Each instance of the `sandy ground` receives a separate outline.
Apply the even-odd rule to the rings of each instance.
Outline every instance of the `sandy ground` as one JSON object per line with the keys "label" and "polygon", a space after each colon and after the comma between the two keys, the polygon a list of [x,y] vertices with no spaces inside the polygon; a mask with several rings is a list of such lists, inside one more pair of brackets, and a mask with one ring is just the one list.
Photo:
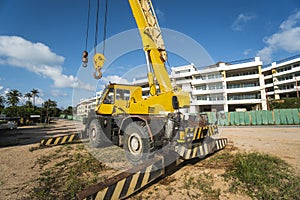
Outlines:
{"label": "sandy ground", "polygon": [[262,127],[220,127],[219,129],[222,137],[226,137],[227,138],[235,144],[233,145],[241,149],[247,151],[258,151],[258,152],[271,154],[279,157],[286,161],[293,166],[298,174],[300,174],[300,126],[284,126],[282,127],[278,126],[274,127],[270,126],[265,127],[261,126]]}
{"label": "sandy ground", "polygon": [[[32,188],[28,187],[30,181],[41,173],[41,169],[36,166],[37,159],[44,155],[55,151],[58,147],[47,148],[34,151],[29,151],[31,147],[36,147],[38,142],[43,138],[64,133],[72,133],[76,131],[75,127],[72,121],[62,120],[58,120],[56,124],[43,128],[30,127],[24,128],[20,128],[15,131],[6,131],[0,130],[0,199],[21,199],[26,196]],[[220,127],[221,137],[225,137],[241,150],[250,151],[256,151],[275,155],[285,160],[293,166],[298,174],[300,174],[300,126],[294,126],[288,127]],[[172,184],[176,185],[180,185],[180,181],[173,181],[164,189],[157,189],[156,183],[138,195],[141,195],[156,192],[161,193],[157,198],[173,199],[178,197],[180,200],[185,195],[184,190],[179,192],[183,196],[173,196],[173,198],[167,197],[170,192],[164,193]],[[213,172],[208,169],[200,170],[202,165],[195,165],[191,166],[186,166],[176,172],[171,176],[176,180],[181,180],[181,177],[190,171],[202,171],[206,173]],[[236,199],[240,196],[232,196],[225,194],[221,194],[222,199]],[[221,178],[216,174],[212,174],[214,179]]]}

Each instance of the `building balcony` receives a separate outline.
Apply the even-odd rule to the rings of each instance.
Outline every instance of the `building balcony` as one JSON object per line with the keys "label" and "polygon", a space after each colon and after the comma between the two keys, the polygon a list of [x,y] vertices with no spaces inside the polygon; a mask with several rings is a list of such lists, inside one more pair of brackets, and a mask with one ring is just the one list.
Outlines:
{"label": "building balcony", "polygon": [[193,89],[192,91],[192,95],[201,95],[208,94],[206,95],[219,93],[223,93],[226,91],[223,89],[209,90],[199,90]]}
{"label": "building balcony", "polygon": [[139,79],[135,79],[133,82],[134,85],[143,85],[148,83],[148,79],[146,78],[143,78]]}
{"label": "building balcony", "polygon": [[261,87],[260,89],[260,86],[254,86],[256,87],[251,87],[237,88],[227,89],[226,92],[229,93],[243,93],[256,91],[260,91]]}
{"label": "building balcony", "polygon": [[198,79],[193,79],[191,82],[192,85],[197,85],[206,84],[207,83],[206,80]]}
{"label": "building balcony", "polygon": [[269,88],[274,86],[274,84],[272,83],[267,83],[269,84],[265,84],[265,88]]}
{"label": "building balcony", "polygon": [[269,95],[267,96],[274,95],[274,91],[269,91],[265,94]]}
{"label": "building balcony", "polygon": [[262,100],[260,99],[241,99],[239,100],[227,100],[227,104],[257,104],[262,102]]}
{"label": "building balcony", "polygon": [[176,78],[174,79],[178,78],[187,77],[194,75],[192,74],[196,74],[193,72],[185,72],[181,73],[176,73],[178,74],[174,73],[172,74],[172,78]]}
{"label": "building balcony", "polygon": [[194,100],[192,105],[224,105],[225,103],[225,101],[223,100],[216,101],[204,100]]}
{"label": "building balcony", "polygon": [[214,78],[212,79],[206,79],[205,82],[208,83],[214,83],[223,82],[223,78]]}
{"label": "building balcony", "polygon": [[[278,81],[274,81],[274,84],[275,86],[289,83],[294,83],[297,81],[293,78],[291,79],[279,81],[277,80]],[[297,80],[299,80],[298,77]]]}
{"label": "building balcony", "polygon": [[178,80],[175,79],[176,84],[187,84],[192,82],[192,79],[188,79]]}
{"label": "building balcony", "polygon": [[[296,87],[294,88],[286,89],[282,89],[276,90],[276,93],[279,94],[286,93],[297,92],[297,88]],[[298,87],[298,92],[300,89],[300,87]]]}
{"label": "building balcony", "polygon": [[248,75],[240,76],[230,77],[226,78],[227,83],[228,82],[233,81],[242,81],[252,79],[259,79],[259,74],[251,74],[253,75]]}
{"label": "building balcony", "polygon": [[300,66],[296,67],[294,67],[291,69],[286,71],[280,72],[273,74],[274,77],[276,77],[284,75],[293,73],[298,72],[300,71]]}
{"label": "building balcony", "polygon": [[267,79],[272,79],[274,77],[271,75],[266,75],[268,76],[264,76],[265,81]]}

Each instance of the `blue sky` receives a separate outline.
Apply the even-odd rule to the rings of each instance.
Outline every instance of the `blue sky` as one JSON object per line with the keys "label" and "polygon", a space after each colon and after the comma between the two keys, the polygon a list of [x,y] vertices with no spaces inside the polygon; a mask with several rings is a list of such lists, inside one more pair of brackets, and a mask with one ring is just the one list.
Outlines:
{"label": "blue sky", "polygon": [[[24,94],[30,91],[34,88],[40,91],[37,103],[40,104],[49,98],[56,101],[61,108],[72,104],[73,86],[78,91],[89,91],[91,96],[94,92],[96,82],[87,83],[77,77],[78,73],[82,71],[81,67],[81,53],[85,48],[87,13],[87,0],[28,0],[24,1],[18,0],[0,0],[0,94],[4,94],[11,89],[17,89]],[[160,27],[170,29],[181,33],[191,38],[201,45],[214,62],[240,60],[260,55],[265,64],[295,55],[300,53],[300,0],[294,0],[253,0],[249,1],[231,0],[188,0],[184,1],[174,0],[166,0],[162,1],[152,0],[159,21]],[[109,0],[107,38],[136,27],[128,2],[124,0]],[[122,55],[111,64],[112,67],[107,70],[101,83],[109,80],[116,81],[122,74],[127,73],[135,66],[140,66],[146,62],[142,50]],[[93,50],[95,27],[96,0],[91,0],[91,16],[88,47],[88,51]],[[188,64],[194,61],[181,59],[177,56],[170,54],[169,63],[173,66]],[[102,41],[103,35],[102,29],[103,23],[103,4],[101,7],[98,42]],[[113,46],[118,49],[123,45],[131,45],[122,43]],[[91,75],[88,79],[93,79]]]}

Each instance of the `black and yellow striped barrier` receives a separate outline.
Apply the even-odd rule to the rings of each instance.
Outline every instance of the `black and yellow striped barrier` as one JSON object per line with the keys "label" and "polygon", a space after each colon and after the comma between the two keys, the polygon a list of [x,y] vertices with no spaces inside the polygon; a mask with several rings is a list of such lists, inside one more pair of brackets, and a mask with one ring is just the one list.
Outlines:
{"label": "black and yellow striped barrier", "polygon": [[[158,156],[153,160],[146,163],[140,166],[137,166],[125,172],[119,174],[98,184],[92,186],[83,191],[79,192],[76,196],[79,200],[92,200],[113,199],[111,200],[119,199],[123,199],[133,194],[137,191],[144,187],[158,178],[164,175],[169,166],[164,165],[165,161],[172,155],[168,154],[163,156]],[[228,139],[215,139],[209,138],[207,142],[204,142],[200,145],[196,147],[192,148],[187,148],[183,146],[176,146],[174,150],[184,159],[190,159],[198,157],[203,157],[225,147]],[[182,159],[176,159],[176,166],[183,162]]]}
{"label": "black and yellow striped barrier", "polygon": [[68,143],[74,142],[79,140],[79,137],[77,133],[75,134],[73,134],[61,136],[53,137],[41,140],[40,144],[43,146],[49,146],[60,145]]}
{"label": "black and yellow striped barrier", "polygon": [[87,199],[85,200],[96,199],[98,200],[103,199],[121,199],[125,198],[129,196],[135,192],[158,178],[164,174],[163,159],[162,157],[158,157],[153,160],[146,163],[140,166],[138,166],[130,170],[124,172],[103,182],[93,186],[81,192],[76,195],[77,199]]}
{"label": "black and yellow striped barrier", "polygon": [[175,147],[175,150],[181,157],[182,158],[186,160],[195,158],[200,157],[198,158],[204,157],[207,155],[224,148],[227,143],[227,138],[224,138],[220,139],[208,139],[208,141],[202,141],[204,142],[200,145],[195,146],[190,148],[186,147],[186,145],[179,145]]}
{"label": "black and yellow striped barrier", "polygon": [[186,143],[197,142],[202,139],[203,139],[207,136],[209,136],[216,135],[218,132],[218,126],[216,125],[210,125],[206,126],[193,128],[184,128],[186,129],[179,132],[179,137],[177,141],[179,143]]}

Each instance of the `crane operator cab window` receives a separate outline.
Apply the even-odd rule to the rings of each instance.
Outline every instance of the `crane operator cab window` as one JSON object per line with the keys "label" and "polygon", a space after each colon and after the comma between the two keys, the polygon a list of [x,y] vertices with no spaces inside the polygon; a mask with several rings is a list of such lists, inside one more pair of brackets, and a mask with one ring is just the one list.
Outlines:
{"label": "crane operator cab window", "polygon": [[105,104],[114,104],[114,89],[112,88],[110,88],[103,102]]}
{"label": "crane operator cab window", "polygon": [[120,89],[116,89],[116,100],[119,100],[128,101],[130,97],[130,90]]}

